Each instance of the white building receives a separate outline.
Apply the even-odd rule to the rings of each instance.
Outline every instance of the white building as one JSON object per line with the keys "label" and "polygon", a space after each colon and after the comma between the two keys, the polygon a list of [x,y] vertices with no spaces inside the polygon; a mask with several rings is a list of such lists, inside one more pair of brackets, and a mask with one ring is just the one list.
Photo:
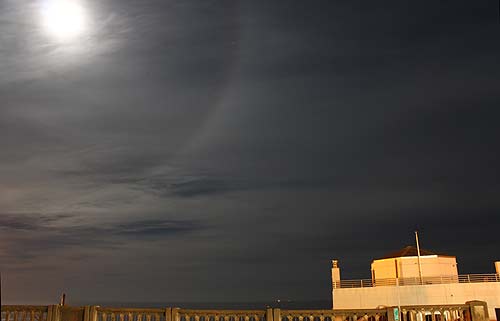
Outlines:
{"label": "white building", "polygon": [[440,254],[421,249],[419,258],[416,247],[408,246],[401,250],[373,261],[371,265],[372,278],[364,280],[342,280],[337,260],[332,260],[333,309],[367,309],[383,306],[459,304],[474,300],[487,301],[490,320],[500,320],[500,262],[495,262],[496,274],[482,274],[458,275],[456,257]]}

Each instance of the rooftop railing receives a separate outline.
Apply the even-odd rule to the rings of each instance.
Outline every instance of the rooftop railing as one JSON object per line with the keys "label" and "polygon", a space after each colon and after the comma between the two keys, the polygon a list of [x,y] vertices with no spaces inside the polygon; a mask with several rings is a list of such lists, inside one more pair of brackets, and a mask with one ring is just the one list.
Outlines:
{"label": "rooftop railing", "polygon": [[360,288],[367,287],[390,286],[396,286],[399,282],[399,286],[414,285],[446,284],[455,283],[472,283],[495,282],[500,282],[500,274],[466,274],[464,275],[444,276],[422,277],[401,278],[371,279],[343,280],[333,282],[333,288]]}

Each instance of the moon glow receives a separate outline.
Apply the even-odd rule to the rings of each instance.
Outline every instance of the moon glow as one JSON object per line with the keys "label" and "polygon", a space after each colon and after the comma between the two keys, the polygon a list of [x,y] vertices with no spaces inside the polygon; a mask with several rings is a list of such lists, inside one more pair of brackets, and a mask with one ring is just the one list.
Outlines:
{"label": "moon glow", "polygon": [[68,41],[74,39],[78,36],[82,35],[85,31],[87,22],[85,10],[78,1],[70,0],[50,0],[45,3],[42,8],[42,24],[46,33],[57,40],[62,41]]}

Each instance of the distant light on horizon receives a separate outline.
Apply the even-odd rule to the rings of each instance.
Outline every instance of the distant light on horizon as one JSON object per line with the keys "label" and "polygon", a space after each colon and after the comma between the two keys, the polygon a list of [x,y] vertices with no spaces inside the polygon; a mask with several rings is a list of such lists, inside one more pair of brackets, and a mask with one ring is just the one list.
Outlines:
{"label": "distant light on horizon", "polygon": [[59,41],[70,41],[83,34],[86,30],[88,23],[86,13],[83,6],[78,1],[72,0],[50,0],[42,4],[41,11],[43,28],[44,28],[48,35]]}

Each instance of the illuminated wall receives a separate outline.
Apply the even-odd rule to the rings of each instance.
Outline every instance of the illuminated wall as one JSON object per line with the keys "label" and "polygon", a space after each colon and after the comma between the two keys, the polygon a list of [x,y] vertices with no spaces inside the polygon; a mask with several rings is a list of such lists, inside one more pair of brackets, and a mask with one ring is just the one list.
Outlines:
{"label": "illuminated wall", "polygon": [[376,308],[381,305],[387,306],[410,305],[463,304],[468,301],[479,300],[487,302],[489,315],[490,320],[496,320],[495,308],[500,308],[500,282],[486,282],[482,283],[458,283],[404,286],[383,286],[360,288],[339,288],[333,289],[333,309],[363,309]]}
{"label": "illuminated wall", "polygon": [[[407,257],[401,257],[384,259],[374,260],[371,266],[373,279],[404,278],[419,277],[419,273],[418,258],[415,256],[409,256]],[[421,265],[422,277],[449,276],[454,276],[458,275],[456,258],[451,256],[426,255],[420,257]]]}

